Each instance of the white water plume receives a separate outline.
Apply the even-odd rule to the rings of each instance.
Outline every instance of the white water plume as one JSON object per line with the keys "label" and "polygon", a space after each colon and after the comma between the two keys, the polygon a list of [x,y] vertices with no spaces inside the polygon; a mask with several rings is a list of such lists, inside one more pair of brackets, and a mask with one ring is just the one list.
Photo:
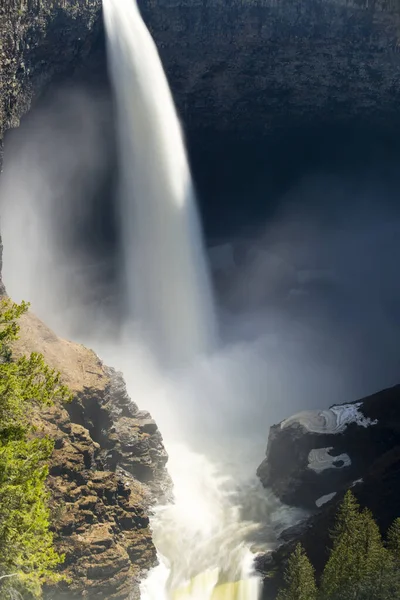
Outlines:
{"label": "white water plume", "polygon": [[239,507],[235,502],[233,480],[219,472],[217,467],[204,456],[191,452],[186,446],[173,444],[169,449],[169,470],[174,483],[174,503],[159,508],[152,522],[155,543],[161,557],[161,565],[154,570],[142,586],[144,600],[165,600],[181,598],[205,600],[216,597],[218,587],[226,586],[225,600],[236,600],[239,587],[246,590],[246,600],[252,600],[258,597],[259,579],[251,575],[253,557],[244,540],[257,527],[254,523],[242,521]]}
{"label": "white water plume", "polygon": [[215,337],[215,323],[211,290],[204,255],[192,181],[180,127],[169,87],[154,43],[144,23],[134,0],[105,0],[103,4],[107,36],[110,68],[117,108],[119,158],[121,171],[120,214],[128,314],[139,326],[140,332],[163,362],[174,365],[179,365],[213,349]]}
{"label": "white water plume", "polygon": [[236,422],[247,408],[259,400],[261,383],[248,363],[241,364],[244,355],[231,354],[228,349],[196,362],[189,368],[173,373],[160,372],[145,349],[126,340],[113,348],[110,344],[98,350],[104,360],[124,372],[129,395],[150,410],[159,425],[169,457],[168,468],[174,484],[174,502],[157,508],[151,522],[154,540],[159,552],[160,565],[150,572],[142,587],[142,600],[258,600],[260,582],[253,570],[254,552],[267,550],[275,546],[278,534],[303,516],[300,512],[282,505],[269,491],[264,489],[254,474],[264,452],[267,430],[255,432],[254,424],[242,424],[240,432]]}

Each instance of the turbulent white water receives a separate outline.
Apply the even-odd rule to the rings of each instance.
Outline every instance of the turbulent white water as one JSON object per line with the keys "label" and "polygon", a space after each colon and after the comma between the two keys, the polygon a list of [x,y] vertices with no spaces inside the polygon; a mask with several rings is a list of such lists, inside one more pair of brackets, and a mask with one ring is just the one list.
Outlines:
{"label": "turbulent white water", "polygon": [[192,182],[181,131],[169,87],[154,43],[140,15],[136,3],[131,0],[104,0],[104,15],[107,33],[110,68],[117,106],[121,176],[120,205],[128,312],[140,326],[143,334],[162,360],[172,365],[181,364],[200,354],[209,352],[214,346],[215,326],[211,289],[205,262]]}
{"label": "turbulent white water", "polygon": [[[230,396],[234,407],[236,399],[234,379],[221,376],[219,361],[214,357],[197,362],[192,367],[172,376],[160,372],[143,353],[141,348],[128,350],[124,344],[120,349],[108,347],[104,349],[104,360],[111,362],[125,373],[128,391],[131,397],[143,400],[157,420],[169,455],[168,468],[174,484],[174,502],[157,508],[151,522],[154,540],[159,553],[160,565],[150,572],[142,585],[142,600],[258,600],[260,581],[254,572],[252,546],[265,550],[269,541],[274,544],[276,531],[283,529],[290,515],[279,515],[280,504],[264,491],[258,481],[249,481],[262,454],[265,442],[243,440],[229,431],[229,423],[221,424],[217,436],[204,422],[202,413],[206,413],[216,422],[225,418],[218,403]],[[196,411],[198,427],[188,421],[186,407],[192,412]],[[200,383],[207,396],[207,404],[201,404]],[[260,527],[260,522],[268,526],[264,532]],[[196,434],[200,435],[196,443],[192,440]],[[270,510],[274,515],[275,522],[271,519]]]}
{"label": "turbulent white water", "polygon": [[253,556],[244,541],[255,527],[254,523],[242,521],[240,511],[234,500],[234,480],[222,475],[218,470],[205,456],[192,452],[185,446],[174,444],[169,447],[169,470],[174,482],[174,503],[159,508],[152,522],[155,543],[159,552],[161,563],[142,584],[142,599],[147,600],[176,600],[180,599],[207,600],[220,598],[226,600],[254,600],[258,597],[259,583],[258,578],[251,576]]}

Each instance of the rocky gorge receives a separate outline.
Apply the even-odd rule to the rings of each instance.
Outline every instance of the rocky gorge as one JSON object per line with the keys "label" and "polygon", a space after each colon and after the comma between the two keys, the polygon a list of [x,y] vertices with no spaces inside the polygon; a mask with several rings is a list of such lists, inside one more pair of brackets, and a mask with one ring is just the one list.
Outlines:
{"label": "rocky gorge", "polygon": [[[209,173],[198,173],[198,185],[202,195],[215,193],[216,206],[211,206],[213,198],[202,206],[206,226],[216,235],[226,235],[215,223],[228,206],[228,195],[232,196],[239,183],[234,173],[244,153],[252,157],[253,166],[248,175],[258,180],[267,167],[262,154],[269,153],[276,155],[276,161],[265,183],[271,189],[280,184],[274,171],[279,171],[279,162],[286,160],[288,176],[303,147],[308,146],[301,160],[306,160],[310,152],[308,139],[313,139],[323,155],[327,146],[337,146],[345,161],[353,153],[359,154],[367,144],[365,132],[396,145],[393,132],[399,124],[397,111],[400,70],[398,43],[400,27],[400,10],[396,2],[362,2],[318,1],[308,2],[289,0],[278,3],[273,1],[249,2],[141,2],[140,7],[158,46],[184,126],[194,166],[206,162]],[[109,94],[101,4],[98,0],[15,2],[8,0],[1,7],[0,28],[2,32],[1,123],[1,131],[17,124],[30,105],[52,85],[72,78]],[[217,161],[226,181],[233,177],[234,183],[226,190],[212,164]],[[355,147],[349,136],[349,130],[359,140]],[[252,210],[263,214],[261,207],[253,206]],[[228,225],[233,216],[225,215]]]}
{"label": "rocky gorge", "polygon": [[[234,138],[246,147],[249,140],[267,139],[269,144],[290,130],[302,139],[306,129],[362,126],[378,131],[392,141],[399,125],[400,73],[400,4],[388,1],[362,2],[322,1],[199,2],[195,0],[146,0],[141,6],[165,64],[189,141],[196,139],[205,154]],[[41,352],[50,366],[59,370],[75,396],[72,404],[50,408],[35,418],[36,428],[56,440],[48,482],[52,498],[53,525],[59,549],[66,554],[64,569],[71,582],[46,591],[49,598],[139,598],[139,579],[157,560],[148,519],[152,502],[169,494],[170,484],[166,470],[167,456],[155,421],[128,398],[122,377],[83,346],[62,340],[31,313],[22,319],[21,336],[14,353]],[[258,558],[258,568],[264,575],[264,599],[274,598],[287,557],[299,539],[320,572],[328,542],[326,534],[333,521],[335,510],[345,490],[352,486],[361,503],[373,510],[383,531],[398,516],[399,422],[399,387],[395,387],[355,402],[298,414],[271,428],[266,458],[257,471],[262,482],[283,502],[310,511],[310,519],[280,534],[282,545],[272,553]],[[17,125],[30,106],[60,82],[90,79],[109,93],[100,2],[96,0],[6,0],[0,8],[0,137]],[[205,207],[205,213],[213,216],[223,208]]]}

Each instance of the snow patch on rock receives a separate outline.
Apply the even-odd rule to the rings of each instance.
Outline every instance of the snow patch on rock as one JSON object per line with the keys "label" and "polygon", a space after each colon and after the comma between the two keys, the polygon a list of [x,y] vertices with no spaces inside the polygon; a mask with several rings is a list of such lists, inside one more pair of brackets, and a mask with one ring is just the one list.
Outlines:
{"label": "snow patch on rock", "polygon": [[316,506],[319,508],[328,502],[336,496],[336,492],[335,492],[325,495],[322,496],[315,501]]}
{"label": "snow patch on rock", "polygon": [[359,410],[362,405],[362,401],[352,404],[348,404],[336,405],[326,410],[319,411],[313,410],[307,411],[303,411],[281,422],[281,430],[297,423],[309,432],[323,434],[333,434],[342,433],[351,422],[363,427],[375,425],[379,422],[364,416]]}
{"label": "snow patch on rock", "polygon": [[359,484],[363,483],[363,478],[362,478],[355,480],[351,485],[351,487],[354,487]]}
{"label": "snow patch on rock", "polygon": [[335,469],[347,467],[351,465],[351,458],[345,453],[336,456],[332,456],[330,452],[334,447],[324,448],[314,449],[309,452],[308,459],[308,468],[319,474],[327,469],[335,468]]}

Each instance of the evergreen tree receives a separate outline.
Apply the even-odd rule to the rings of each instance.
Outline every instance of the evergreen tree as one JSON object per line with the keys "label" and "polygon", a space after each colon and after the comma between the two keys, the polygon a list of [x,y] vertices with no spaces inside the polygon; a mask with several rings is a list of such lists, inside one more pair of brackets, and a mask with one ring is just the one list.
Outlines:
{"label": "evergreen tree", "polygon": [[388,549],[395,560],[400,566],[400,518],[397,518],[389,529],[387,535],[387,545]]}
{"label": "evergreen tree", "polygon": [[339,509],[334,529],[331,533],[333,547],[323,573],[321,581],[321,593],[323,600],[352,600],[357,597],[354,593],[355,588],[358,584],[360,579],[360,570],[362,566],[361,533],[363,522],[359,506],[353,494],[348,490]]}
{"label": "evergreen tree", "polygon": [[384,546],[379,529],[369,510],[360,511],[360,507],[352,493],[348,490],[339,509],[336,524],[331,536],[333,543],[333,547],[323,573],[321,581],[321,597],[325,600],[384,600],[390,597],[389,584],[392,563],[390,555]]}
{"label": "evergreen tree", "polygon": [[277,600],[316,600],[317,596],[317,589],[315,581],[314,569],[311,564],[301,544],[298,544],[295,550],[288,560],[288,565],[284,576],[286,587],[279,592]]}
{"label": "evergreen tree", "polygon": [[[383,543],[379,528],[370,511],[366,509],[362,511],[351,491],[348,490],[339,508],[334,529],[331,533],[332,545],[329,558],[322,575],[320,589],[318,593],[319,600],[396,600],[400,598],[400,519],[396,519],[388,532],[387,543]],[[278,600],[299,600],[315,598],[316,590],[313,569],[299,544],[289,561],[285,575],[286,587],[278,594]]]}
{"label": "evergreen tree", "polygon": [[49,579],[57,579],[54,569],[63,559],[54,551],[52,534],[49,529],[48,495],[44,484],[48,471],[46,463],[52,453],[53,443],[45,437],[32,437],[33,428],[30,419],[33,406],[50,405],[55,399],[66,400],[70,397],[69,391],[60,382],[60,375],[46,365],[42,356],[34,353],[13,362],[10,343],[17,338],[19,329],[16,319],[28,309],[27,303],[17,305],[4,297],[0,302],[0,599],[11,598],[17,595],[40,597],[42,583]]}
{"label": "evergreen tree", "polygon": [[360,554],[361,562],[359,583],[355,590],[360,592],[356,597],[365,600],[384,600],[390,597],[390,577],[392,569],[392,560],[388,550],[384,547],[381,535],[378,526],[374,520],[372,513],[367,508],[361,513],[362,521],[362,527],[360,533],[361,543]]}
{"label": "evergreen tree", "polygon": [[387,535],[387,542],[386,546],[389,554],[388,567],[388,579],[387,583],[388,595],[387,593],[388,598],[400,598],[400,518],[397,518],[389,529]]}

